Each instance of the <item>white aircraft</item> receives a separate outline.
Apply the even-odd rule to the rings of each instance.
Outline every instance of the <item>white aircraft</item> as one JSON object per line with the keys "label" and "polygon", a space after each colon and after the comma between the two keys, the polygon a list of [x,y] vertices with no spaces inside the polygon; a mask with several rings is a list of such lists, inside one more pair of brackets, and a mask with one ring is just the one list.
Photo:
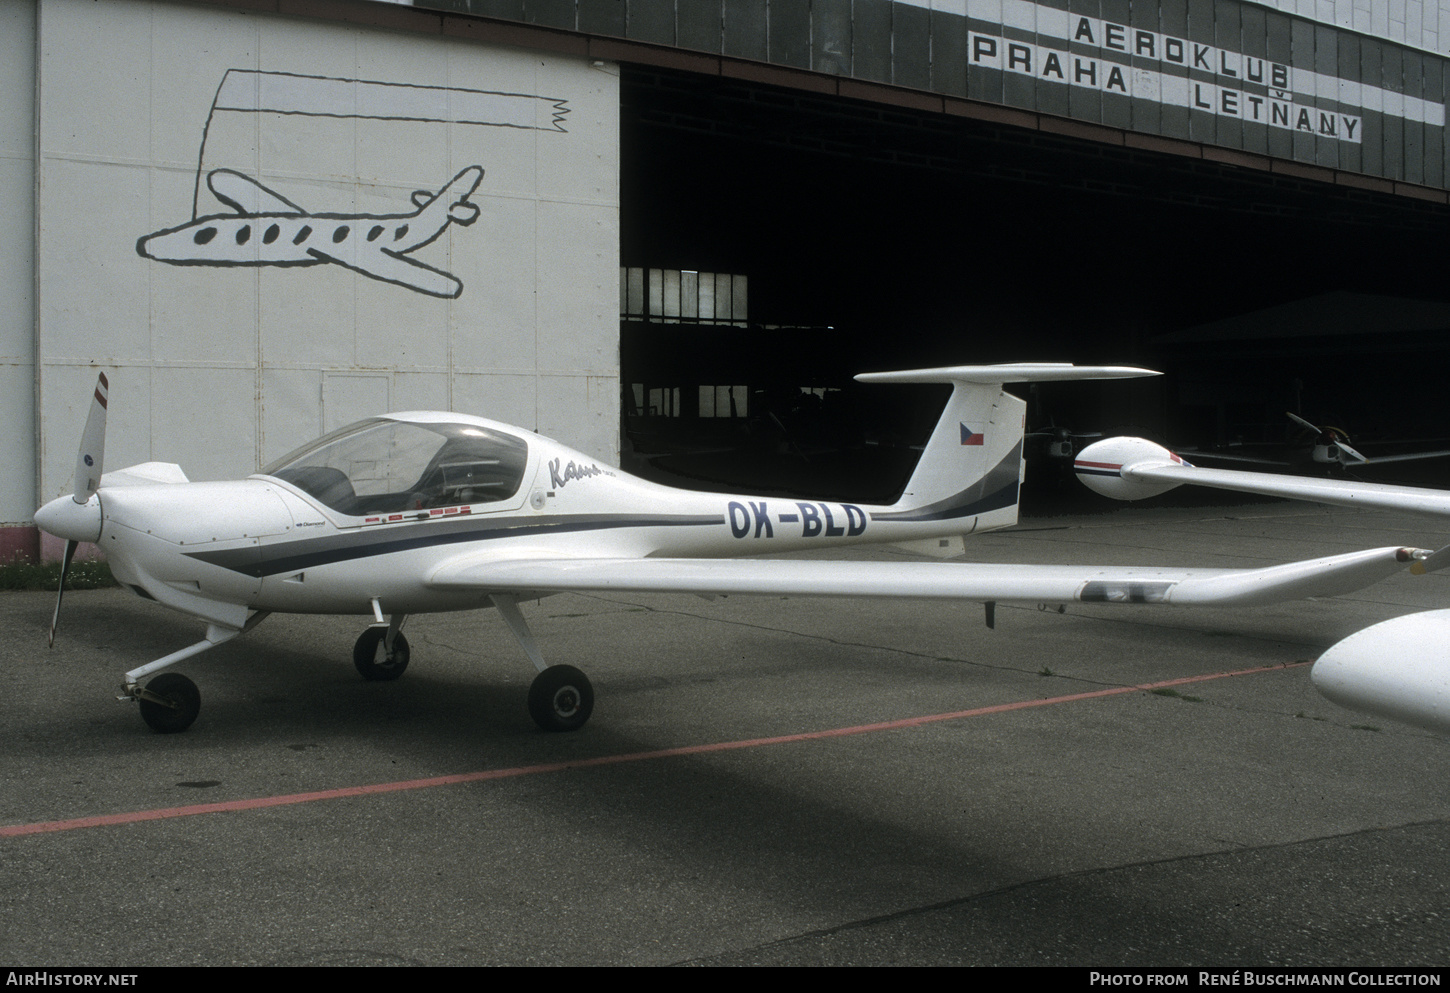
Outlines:
{"label": "white aircraft", "polygon": [[[1323,695],[1341,705],[1444,733],[1450,733],[1450,609],[1413,614],[1376,624],[1336,643],[1320,656],[1310,672],[1314,683]],[[1405,511],[1450,518],[1450,492],[1407,486],[1197,467],[1152,441],[1116,436],[1083,448],[1075,462],[1075,472],[1086,486],[1113,499],[1137,500],[1159,495],[1185,483],[1342,506]],[[1422,573],[1450,565],[1449,545],[1411,566],[1411,572]]]}
{"label": "white aircraft", "polygon": [[435,195],[423,189],[412,194],[415,212],[395,214],[309,213],[243,174],[225,168],[212,171],[207,178],[211,191],[236,213],[211,215],[137,239],[138,255],[177,265],[238,266],[303,266],[332,262],[384,282],[406,286],[431,296],[457,298],[463,286],[455,276],[411,258],[407,254],[436,240],[451,223],[468,226],[479,217],[479,207],[468,200],[481,181],[484,170],[472,165],[458,174]]}
{"label": "white aircraft", "polygon": [[984,602],[990,626],[996,601],[1203,604],[1253,604],[1347,592],[1379,580],[1429,552],[1392,547],[1250,570],[754,559],[737,558],[847,543],[894,542],[946,556],[960,552],[962,535],[1015,524],[1022,469],[1024,402],[1001,391],[1003,382],[1135,377],[1154,373],[1134,368],[1011,363],[870,374],[856,378],[872,383],[949,383],[954,390],[900,499],[888,506],[683,491],[641,480],[529,431],[461,413],[394,413],[349,425],[291,453],[243,481],[189,482],[176,464],[147,463],[101,476],[108,383],[102,374],[82,437],[72,496],[57,497],[35,513],[38,526],[66,541],[65,565],[81,541],[98,543],[118,580],[137,593],[206,622],[205,639],[126,673],[121,698],[138,700],[143,718],[159,732],[185,730],[197,716],[201,697],[189,678],[170,672],[138,681],[250,630],[273,611],[370,615],[374,620],[354,646],[354,664],[367,679],[397,679],[410,660],[402,626],[408,614],[494,606],[538,671],[529,692],[529,712],[545,730],[582,727],[593,709],[593,691],[585,674],[570,665],[546,665],[518,603],[560,591],[606,591],[945,598]]}

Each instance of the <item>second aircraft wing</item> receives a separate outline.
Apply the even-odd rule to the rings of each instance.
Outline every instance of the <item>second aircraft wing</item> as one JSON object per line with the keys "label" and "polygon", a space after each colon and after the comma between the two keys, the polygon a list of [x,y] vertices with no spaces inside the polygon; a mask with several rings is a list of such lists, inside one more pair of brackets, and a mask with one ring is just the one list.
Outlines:
{"label": "second aircraft wing", "polygon": [[832,561],[811,559],[528,558],[499,560],[495,553],[468,552],[439,564],[426,581],[435,588],[518,595],[557,592],[625,592],[930,598],[990,602],[1058,603],[1067,601],[1193,605],[1258,605],[1292,599],[1340,595],[1373,584],[1430,553],[1417,549],[1386,547],[1255,569],[1200,569],[909,562]]}

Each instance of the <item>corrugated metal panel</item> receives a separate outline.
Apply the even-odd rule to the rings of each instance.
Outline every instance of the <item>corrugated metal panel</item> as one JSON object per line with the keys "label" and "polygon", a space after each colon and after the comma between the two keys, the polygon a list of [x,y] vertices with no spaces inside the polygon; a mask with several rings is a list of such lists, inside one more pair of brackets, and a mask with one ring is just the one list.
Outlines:
{"label": "corrugated metal panel", "polygon": [[[1070,31],[1069,0],[1047,0],[1038,6],[1034,19],[1033,36],[1039,48],[1039,79],[1057,79],[1051,73],[1054,55],[1058,60],[1056,64],[1066,72],[1071,73],[1071,63],[1066,40]],[[1069,116],[1069,87],[1065,85],[1039,85],[1035,105],[1039,111],[1059,116]]]}
{"label": "corrugated metal panel", "polygon": [[[1425,126],[1422,121],[1406,118],[1404,125],[1404,144],[1405,180],[1412,183],[1421,184],[1425,181],[1425,149],[1426,143]],[[1402,76],[1405,96],[1407,100],[1421,101],[1424,93],[1424,66],[1427,56],[1417,51],[1403,51]]]}
{"label": "corrugated metal panel", "polygon": [[524,20],[530,23],[551,27],[574,30],[577,26],[575,0],[524,0]]}
{"label": "corrugated metal panel", "polygon": [[578,0],[577,17],[579,31],[623,38],[626,32],[627,12],[627,0]]}
{"label": "corrugated metal panel", "polygon": [[1403,50],[1387,46],[1382,53],[1381,84],[1386,91],[1384,98],[1386,112],[1381,117],[1383,132],[1382,147],[1383,151],[1382,174],[1392,179],[1405,179],[1404,155],[1405,151],[1405,122],[1401,115],[1403,106]]}
{"label": "corrugated metal panel", "polygon": [[628,7],[627,35],[630,39],[662,45],[672,45],[676,43],[674,3],[670,0],[630,0]]}
{"label": "corrugated metal panel", "polygon": [[[1294,79],[1293,94],[1295,105],[1293,112],[1293,157],[1302,162],[1314,163],[1316,142],[1312,128],[1312,115],[1308,112],[1318,94],[1312,80],[1302,81],[1306,73],[1292,73]],[[1291,64],[1296,69],[1312,69],[1314,65],[1315,49],[1315,24],[1301,20],[1294,20],[1291,25]]]}
{"label": "corrugated metal panel", "polygon": [[890,35],[886,41],[891,63],[891,81],[897,85],[926,90],[931,88],[931,16],[929,10],[909,5],[891,5],[895,9],[890,12]]}
{"label": "corrugated metal panel", "polygon": [[1188,0],[1188,23],[1185,37],[1188,43],[1186,56],[1189,75],[1189,138],[1202,142],[1214,142],[1217,135],[1217,123],[1213,110],[1215,93],[1213,75],[1203,67],[1207,61],[1206,50],[1213,45],[1215,13],[1213,0]]}
{"label": "corrugated metal panel", "polygon": [[1243,53],[1243,35],[1240,9],[1234,5],[1221,5],[1214,8],[1215,16],[1212,41],[1217,51],[1211,60],[1216,66],[1218,88],[1215,98],[1215,143],[1228,148],[1243,149],[1245,144],[1242,114],[1246,111],[1244,96],[1243,62],[1231,57],[1229,53]]}
{"label": "corrugated metal panel", "polygon": [[[993,37],[992,32],[1001,33],[1001,0],[976,0],[969,8],[968,25],[970,33],[967,54],[967,96],[972,99],[999,104],[1003,102],[1003,74],[1001,67],[1001,37]],[[987,20],[990,15],[996,19]]]}
{"label": "corrugated metal panel", "polygon": [[1101,123],[1103,102],[1101,89],[1106,81],[1107,67],[1100,58],[1101,25],[1084,24],[1084,17],[1101,20],[1100,5],[1090,1],[1073,3],[1069,27],[1070,34],[1069,51],[1071,58],[1067,67],[1070,116],[1078,120]]}
{"label": "corrugated metal panel", "polygon": [[[1276,13],[1272,13],[1266,16],[1267,38],[1267,53],[1272,65],[1288,65],[1293,59],[1294,20]],[[1294,136],[1292,131],[1276,123],[1274,117],[1277,112],[1275,106],[1270,106],[1271,121],[1268,134],[1269,154],[1286,158],[1292,157],[1294,148]],[[1272,97],[1282,92],[1275,88],[1276,81],[1271,68],[1271,77],[1268,95]]]}
{"label": "corrugated metal panel", "polygon": [[[1336,32],[1337,58],[1340,97],[1339,104],[1342,114],[1363,117],[1363,89],[1361,81],[1360,37],[1346,32]],[[1339,168],[1357,172],[1362,170],[1362,144],[1348,141],[1338,142]]]}
{"label": "corrugated metal panel", "polygon": [[1037,39],[1035,5],[1013,3],[1007,0],[1003,5],[1001,34],[1002,38],[1001,66],[1005,71],[1003,79],[1003,102],[1026,109],[1036,109],[1039,86],[1033,74],[1041,69],[1035,64],[1034,51]]}
{"label": "corrugated metal panel", "polygon": [[1265,155],[1269,154],[1269,126],[1267,122],[1268,108],[1263,86],[1268,77],[1268,51],[1266,17],[1264,10],[1245,5],[1241,12],[1241,42],[1246,61],[1244,70],[1245,90],[1242,99],[1246,107],[1242,127],[1242,148],[1248,152]]}
{"label": "corrugated metal panel", "polygon": [[889,0],[853,0],[851,21],[851,75],[857,78],[887,83],[892,82],[892,48],[893,38],[892,5]]}
{"label": "corrugated metal panel", "polygon": [[1160,88],[1162,135],[1186,139],[1190,136],[1190,121],[1188,73],[1186,52],[1180,42],[1177,48],[1178,58],[1174,59],[1170,39],[1187,39],[1189,29],[1189,9],[1187,0],[1163,0],[1159,4],[1161,37],[1159,45],[1158,68],[1160,75]]}
{"label": "corrugated metal panel", "polygon": [[524,20],[524,5],[523,0],[466,0],[465,7],[468,12],[476,15],[505,19]]}
{"label": "corrugated metal panel", "polygon": [[810,34],[811,68],[815,71],[830,75],[852,76],[853,72],[852,57],[852,0],[812,0],[810,7]]}
{"label": "corrugated metal panel", "polygon": [[1379,176],[1386,176],[1384,147],[1385,141],[1385,126],[1382,112],[1383,98],[1382,94],[1384,50],[1382,46],[1371,44],[1361,45],[1359,74],[1363,86],[1362,101],[1363,116],[1361,154],[1361,165],[1365,172]]}
{"label": "corrugated metal panel", "polygon": [[[1427,125],[1425,130],[1424,155],[1424,184],[1443,188],[1446,184],[1446,169],[1445,144],[1447,128]],[[1431,105],[1445,106],[1447,65],[1443,59],[1424,57],[1423,62],[1423,98]]]}
{"label": "corrugated metal panel", "polygon": [[767,26],[767,0],[724,0],[723,25],[723,53],[729,56],[762,61],[768,59]]}
{"label": "corrugated metal panel", "polygon": [[808,5],[774,2],[770,2],[767,9],[768,27],[769,61],[782,65],[803,68],[811,68],[811,9]]}
{"label": "corrugated metal panel", "polygon": [[682,48],[718,53],[722,52],[723,14],[721,0],[694,0],[690,2],[677,4],[677,45]]}
{"label": "corrugated metal panel", "polygon": [[1314,116],[1314,125],[1318,134],[1327,134],[1332,140],[1315,139],[1315,164],[1329,168],[1340,168],[1339,152],[1341,143],[1337,138],[1341,131],[1341,117],[1338,113],[1340,96],[1337,33],[1333,28],[1317,25],[1314,30],[1315,42],[1315,57],[1312,65],[1318,77],[1314,103],[1317,112]]}
{"label": "corrugated metal panel", "polygon": [[965,96],[967,91],[967,75],[968,31],[967,22],[964,17],[934,8],[930,13],[931,89],[937,92],[954,96]]}
{"label": "corrugated metal panel", "polygon": [[1132,66],[1131,62],[1132,36],[1127,28],[1131,15],[1131,3],[1127,0],[1102,0],[1101,14],[1104,21],[1102,58],[1109,64],[1102,95],[1102,123],[1113,127],[1128,129],[1132,127]]}

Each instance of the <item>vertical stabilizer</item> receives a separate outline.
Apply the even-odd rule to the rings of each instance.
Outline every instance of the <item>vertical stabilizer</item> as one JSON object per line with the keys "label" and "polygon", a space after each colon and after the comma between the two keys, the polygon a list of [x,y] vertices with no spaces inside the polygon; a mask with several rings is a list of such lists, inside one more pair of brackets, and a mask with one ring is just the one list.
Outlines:
{"label": "vertical stabilizer", "polygon": [[1022,476],[1026,402],[1002,391],[1004,383],[1098,379],[1135,378],[1159,373],[1132,367],[1080,367],[1064,363],[1013,363],[1000,365],[964,366],[857,375],[856,380],[871,383],[950,383],[954,389],[902,495],[889,512],[876,514],[874,519],[907,522],[962,521],[963,532],[1007,526],[1016,522],[1018,498]]}

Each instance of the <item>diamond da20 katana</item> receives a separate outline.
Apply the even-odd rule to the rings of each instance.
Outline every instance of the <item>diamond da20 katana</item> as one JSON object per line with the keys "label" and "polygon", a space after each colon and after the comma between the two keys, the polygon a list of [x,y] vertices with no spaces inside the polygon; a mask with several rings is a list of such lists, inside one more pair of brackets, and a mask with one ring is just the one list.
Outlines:
{"label": "diamond da20 katana", "polygon": [[78,454],[73,494],[52,500],[35,513],[38,526],[65,541],[65,567],[79,542],[98,543],[117,579],[132,591],[205,622],[204,639],[126,673],[121,697],[138,701],[145,721],[160,732],[185,730],[198,715],[201,695],[190,679],[165,669],[249,631],[273,612],[349,614],[373,618],[354,646],[354,664],[365,679],[396,680],[411,658],[402,623],[409,614],[494,607],[538,671],[529,691],[530,714],[544,730],[576,730],[590,717],[595,695],[586,674],[567,664],[547,665],[519,606],[523,602],[565,590],[935,598],[988,603],[1000,602],[1248,605],[1351,591],[1383,578],[1428,552],[1389,547],[1257,569],[1191,569],[754,558],[763,554],[874,542],[960,546],[960,536],[1014,525],[1023,470],[1024,401],[1002,391],[1003,383],[1138,377],[1155,373],[1135,368],[1021,363],[863,374],[864,383],[950,383],[951,395],[901,496],[889,506],[685,491],[645,481],[530,431],[472,415],[447,412],[392,413],[352,424],[304,446],[240,481],[190,482],[177,465],[151,462],[102,475],[108,381],[100,377]]}

